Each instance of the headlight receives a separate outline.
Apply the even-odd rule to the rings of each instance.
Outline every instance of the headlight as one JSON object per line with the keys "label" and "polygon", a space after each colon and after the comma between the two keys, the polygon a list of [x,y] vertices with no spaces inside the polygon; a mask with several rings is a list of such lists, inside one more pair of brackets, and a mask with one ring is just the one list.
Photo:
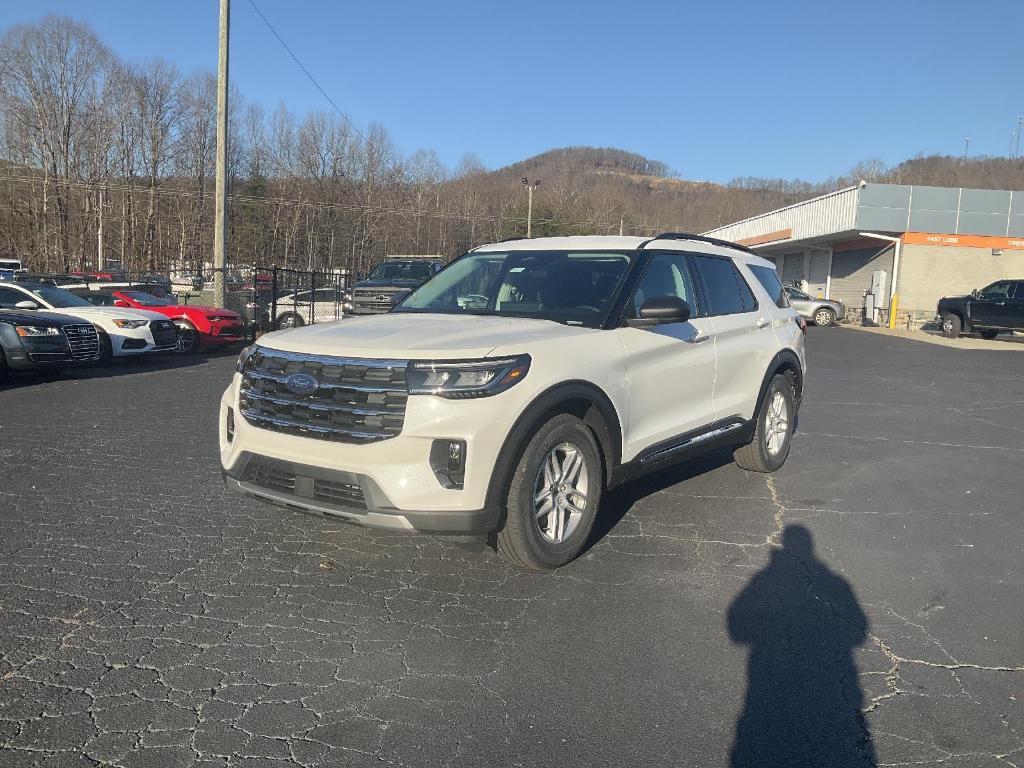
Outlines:
{"label": "headlight", "polygon": [[527,354],[514,357],[453,362],[439,361],[412,362],[406,372],[410,394],[430,394],[452,399],[465,399],[491,396],[507,390],[525,378],[530,366],[531,359]]}
{"label": "headlight", "polygon": [[56,336],[62,335],[60,329],[56,327],[42,326],[16,325],[15,328],[17,334],[22,337],[33,337]]}
{"label": "headlight", "polygon": [[252,344],[245,347],[240,351],[236,364],[236,371],[241,372],[246,362],[259,348],[257,344]]}
{"label": "headlight", "polygon": [[132,319],[114,319],[113,322],[118,328],[129,329],[135,329],[146,326],[149,322],[148,320]]}

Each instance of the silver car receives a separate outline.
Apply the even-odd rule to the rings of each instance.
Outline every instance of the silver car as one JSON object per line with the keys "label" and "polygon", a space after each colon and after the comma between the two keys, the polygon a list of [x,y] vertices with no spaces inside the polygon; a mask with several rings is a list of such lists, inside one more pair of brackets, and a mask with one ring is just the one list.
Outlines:
{"label": "silver car", "polygon": [[794,287],[786,287],[785,290],[790,304],[798,314],[818,326],[825,327],[832,325],[845,317],[845,307],[841,302],[833,300],[814,298],[802,291]]}

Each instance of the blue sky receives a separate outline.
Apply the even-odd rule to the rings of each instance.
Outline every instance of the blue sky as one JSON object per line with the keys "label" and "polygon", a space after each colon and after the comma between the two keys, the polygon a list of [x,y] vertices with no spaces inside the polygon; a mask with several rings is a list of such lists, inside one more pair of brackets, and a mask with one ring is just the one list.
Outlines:
{"label": "blue sky", "polygon": [[[451,166],[466,152],[474,152],[492,169],[550,148],[568,145],[615,146],[666,162],[687,178],[723,181],[742,175],[819,179],[846,172],[857,161],[875,156],[891,163],[922,153],[960,154],[969,135],[971,154],[1007,154],[1017,115],[1024,114],[1024,1],[885,0],[795,2],[763,0],[705,2],[630,0],[476,2],[388,2],[255,0],[268,19],[356,124],[383,123],[402,152],[431,147]],[[110,47],[129,61],[164,56],[185,71],[216,67],[217,0],[8,0],[0,6],[0,26],[36,20],[49,11],[87,21]],[[245,96],[272,108],[282,101],[295,111],[330,108],[258,19],[248,0],[232,0],[231,75]]]}

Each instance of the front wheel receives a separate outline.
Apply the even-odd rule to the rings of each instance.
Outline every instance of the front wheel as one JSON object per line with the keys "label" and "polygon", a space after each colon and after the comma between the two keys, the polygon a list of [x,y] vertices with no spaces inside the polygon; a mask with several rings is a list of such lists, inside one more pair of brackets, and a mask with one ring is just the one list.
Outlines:
{"label": "front wheel", "polygon": [[182,354],[191,354],[199,350],[200,342],[200,338],[197,330],[189,323],[183,321],[176,323],[178,334],[178,352]]}
{"label": "front wheel", "polygon": [[815,312],[813,318],[815,325],[821,327],[827,327],[833,325],[836,320],[836,313],[832,310],[828,308],[822,307]]}
{"label": "front wheel", "polygon": [[796,413],[794,389],[790,380],[782,375],[775,375],[771,381],[756,415],[756,425],[752,440],[734,451],[734,460],[738,466],[746,470],[764,473],[774,472],[784,464],[790,449]]}
{"label": "front wheel", "polygon": [[1000,331],[993,329],[986,329],[979,331],[981,337],[986,340],[994,340],[998,335]]}
{"label": "front wheel", "polygon": [[945,337],[955,339],[960,336],[962,329],[962,323],[961,318],[957,315],[948,313],[943,315],[941,319],[942,323],[942,332]]}
{"label": "front wheel", "polygon": [[600,450],[590,429],[578,417],[560,413],[538,429],[523,451],[505,494],[506,517],[504,526],[497,534],[497,551],[514,564],[531,570],[552,570],[571,561],[581,553],[590,534],[600,502],[603,488],[603,473]]}

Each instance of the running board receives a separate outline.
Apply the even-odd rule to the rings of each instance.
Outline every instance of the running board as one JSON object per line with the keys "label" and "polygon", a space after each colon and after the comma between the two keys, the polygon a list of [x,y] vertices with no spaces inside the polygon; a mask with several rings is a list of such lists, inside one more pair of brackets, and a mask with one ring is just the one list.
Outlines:
{"label": "running board", "polygon": [[743,423],[736,422],[717,427],[705,432],[690,436],[678,442],[655,450],[639,458],[639,464],[644,465],[660,461],[678,452],[744,427]]}

